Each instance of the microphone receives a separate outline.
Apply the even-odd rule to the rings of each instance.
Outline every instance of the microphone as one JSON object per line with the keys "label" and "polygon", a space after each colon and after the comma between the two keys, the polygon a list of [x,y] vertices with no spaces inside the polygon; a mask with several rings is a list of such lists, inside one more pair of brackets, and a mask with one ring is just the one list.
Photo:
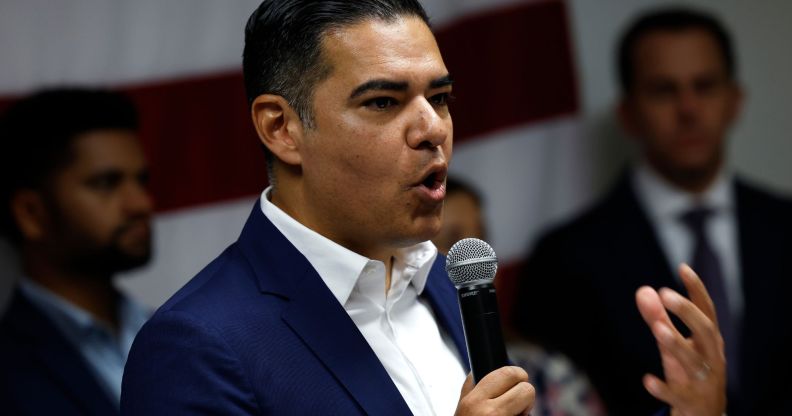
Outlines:
{"label": "microphone", "polygon": [[508,365],[508,360],[502,334],[495,290],[493,282],[497,269],[497,258],[491,246],[482,240],[471,238],[466,238],[457,242],[450,248],[446,260],[446,270],[450,279],[457,289],[464,330],[471,368],[476,383],[493,370]]}

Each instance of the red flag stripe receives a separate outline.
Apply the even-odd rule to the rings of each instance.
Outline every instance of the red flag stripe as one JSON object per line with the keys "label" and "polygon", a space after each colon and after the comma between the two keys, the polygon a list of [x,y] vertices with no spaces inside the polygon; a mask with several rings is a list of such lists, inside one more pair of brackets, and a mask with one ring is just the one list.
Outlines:
{"label": "red flag stripe", "polygon": [[576,113],[578,109],[578,98],[565,2],[547,1],[521,4],[468,16],[444,27],[437,32],[437,37],[445,62],[455,81],[454,94],[457,98],[451,109],[454,120],[455,144],[474,138],[478,138],[487,133],[519,125]]}

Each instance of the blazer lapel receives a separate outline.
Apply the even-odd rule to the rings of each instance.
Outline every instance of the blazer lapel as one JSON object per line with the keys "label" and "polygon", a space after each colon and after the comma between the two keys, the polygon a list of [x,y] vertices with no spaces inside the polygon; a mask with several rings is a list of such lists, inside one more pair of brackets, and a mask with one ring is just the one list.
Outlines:
{"label": "blazer lapel", "polygon": [[611,238],[617,242],[613,247],[620,247],[623,254],[620,258],[620,262],[614,266],[625,270],[625,275],[631,275],[636,283],[634,289],[643,284],[649,285],[655,288],[668,287],[686,295],[686,291],[675,277],[675,270],[671,270],[665,253],[661,245],[655,229],[652,225],[633,188],[629,175],[624,173],[609,200],[610,211],[619,213],[612,218],[615,228]]}
{"label": "blazer lapel", "polygon": [[367,413],[372,415],[409,414],[410,410],[379,360],[346,312],[312,269],[304,279],[303,289],[299,296],[292,298],[289,306],[282,315],[284,320],[327,367]]}
{"label": "blazer lapel", "polygon": [[422,296],[426,297],[431,305],[438,322],[452,338],[461,358],[466,372],[470,372],[470,366],[458,301],[456,289],[450,281],[444,268],[445,261],[445,257],[439,254],[431,269]]}
{"label": "blazer lapel", "polygon": [[86,362],[75,348],[46,317],[17,290],[14,296],[14,300],[8,312],[10,320],[14,321],[14,326],[20,337],[30,340],[31,353],[38,359],[51,375],[51,380],[63,390],[65,396],[70,397],[84,410],[85,414],[100,415],[110,415],[119,413],[118,409],[107,396],[94,377]]}
{"label": "blazer lapel", "polygon": [[385,369],[349,316],[303,255],[285,238],[263,214],[257,203],[239,239],[239,246],[250,262],[258,278],[261,290],[289,298],[289,304],[282,313],[282,319],[305,343],[368,415],[400,415],[412,413]]}

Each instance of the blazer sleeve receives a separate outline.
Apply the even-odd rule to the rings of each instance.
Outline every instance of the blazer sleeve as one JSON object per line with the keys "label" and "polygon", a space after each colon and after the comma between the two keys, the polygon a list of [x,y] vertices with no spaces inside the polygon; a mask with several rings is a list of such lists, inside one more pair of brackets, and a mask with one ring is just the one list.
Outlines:
{"label": "blazer sleeve", "polygon": [[219,332],[187,313],[176,311],[165,311],[157,314],[143,328],[134,341],[125,369],[122,385],[121,415],[160,415],[193,414],[253,415],[262,413],[248,378],[236,354],[221,337]]}

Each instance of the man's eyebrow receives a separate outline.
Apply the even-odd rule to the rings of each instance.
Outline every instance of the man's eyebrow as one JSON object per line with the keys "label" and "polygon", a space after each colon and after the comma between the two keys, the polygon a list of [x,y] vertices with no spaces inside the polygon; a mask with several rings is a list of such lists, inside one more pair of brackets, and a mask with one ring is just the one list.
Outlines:
{"label": "man's eyebrow", "polygon": [[[351,94],[349,99],[354,99],[367,92],[372,90],[383,91],[396,91],[400,92],[405,91],[409,88],[409,84],[407,82],[393,81],[385,79],[375,79],[366,82],[355,88]],[[446,75],[431,81],[429,85],[430,89],[435,89],[445,87],[453,84],[453,80],[450,74]]]}
{"label": "man's eyebrow", "polygon": [[406,91],[408,88],[408,82],[399,82],[382,79],[375,79],[366,82],[355,88],[351,94],[349,99],[354,99],[368,91],[375,90],[400,91]]}
{"label": "man's eyebrow", "polygon": [[430,82],[430,89],[434,89],[441,88],[447,86],[452,85],[454,81],[453,80],[452,75],[448,74],[444,76],[434,80]]}

